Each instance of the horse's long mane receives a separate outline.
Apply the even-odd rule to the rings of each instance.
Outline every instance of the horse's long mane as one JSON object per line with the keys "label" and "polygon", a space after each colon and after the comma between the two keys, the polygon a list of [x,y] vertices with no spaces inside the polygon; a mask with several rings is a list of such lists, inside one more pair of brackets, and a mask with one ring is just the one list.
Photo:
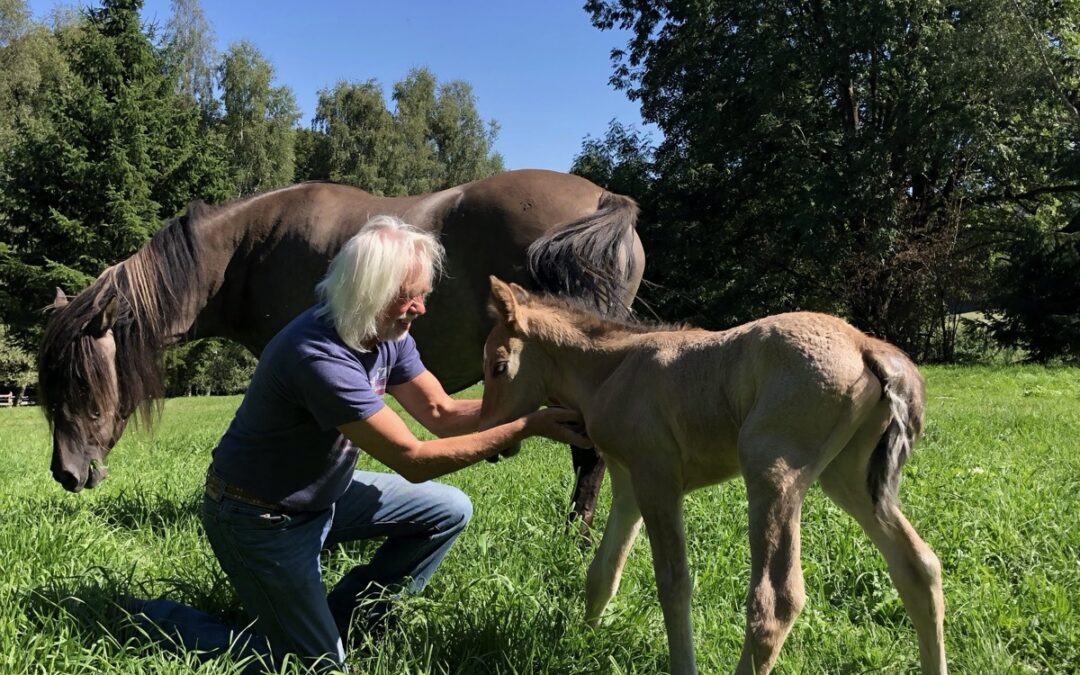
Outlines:
{"label": "horse's long mane", "polygon": [[[195,222],[229,206],[209,207],[200,202],[191,202],[186,213],[170,220],[138,251],[128,259],[107,269],[88,287],[52,316],[46,327],[39,352],[39,378],[44,413],[51,426],[54,422],[55,406],[64,403],[70,406],[89,410],[108,400],[106,394],[118,395],[120,414],[127,415],[137,410],[144,426],[152,426],[157,405],[164,395],[161,351],[173,338],[168,331],[170,318],[182,315],[200,281],[195,239],[191,230]],[[110,392],[109,364],[93,343],[87,328],[115,298],[117,317],[112,328],[116,346],[115,364],[118,392]]]}

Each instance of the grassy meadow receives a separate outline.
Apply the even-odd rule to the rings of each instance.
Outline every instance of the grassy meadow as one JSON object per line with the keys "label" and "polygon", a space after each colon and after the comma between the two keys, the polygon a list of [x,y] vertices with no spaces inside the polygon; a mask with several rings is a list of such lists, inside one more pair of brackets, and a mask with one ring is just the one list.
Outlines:
{"label": "grassy meadow", "polygon": [[[201,532],[196,509],[210,451],[240,400],[231,398],[170,399],[154,436],[129,431],[108,460],[112,475],[99,488],[76,495],[65,493],[48,474],[50,440],[38,409],[0,409],[0,673],[236,673],[237,665],[220,660],[201,664],[191,655],[178,657],[142,644],[110,601],[119,593],[171,597],[240,621],[237,603]],[[910,520],[941,558],[944,569],[947,653],[954,673],[1071,673],[1080,667],[1080,369],[1011,367],[925,367],[929,385],[928,429],[905,473],[900,495]],[[638,542],[601,631],[589,631],[582,623],[584,574],[589,558],[562,525],[572,480],[568,453],[553,443],[534,439],[513,460],[471,467],[446,479],[466,491],[475,503],[475,518],[424,594],[400,603],[400,622],[384,639],[350,654],[351,672],[391,675],[430,673],[612,674],[664,672],[667,646],[645,536]],[[780,656],[777,673],[912,673],[919,669],[915,636],[879,555],[855,524],[815,487],[803,512],[803,558],[808,602]],[[743,604],[749,575],[745,491],[735,482],[690,494],[685,502],[694,585],[694,623],[698,658],[702,673],[730,672],[737,660],[743,635]],[[328,584],[371,551],[361,546],[326,557]],[[605,493],[596,521],[602,525],[607,513]]]}

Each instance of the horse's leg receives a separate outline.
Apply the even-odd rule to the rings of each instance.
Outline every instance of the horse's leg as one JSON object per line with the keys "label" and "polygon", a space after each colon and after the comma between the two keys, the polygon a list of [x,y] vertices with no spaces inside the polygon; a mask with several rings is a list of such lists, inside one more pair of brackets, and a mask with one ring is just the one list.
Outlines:
{"label": "horse's leg", "polygon": [[678,483],[654,472],[635,468],[632,472],[634,493],[648,532],[659,598],[663,612],[669,647],[671,675],[693,675],[697,673],[692,634],[690,606],[691,588],[686,550],[681,488]]}
{"label": "horse's leg", "polygon": [[612,461],[610,468],[612,495],[612,506],[600,545],[589,568],[586,581],[586,622],[591,627],[596,627],[605,608],[618,589],[624,565],[639,531],[642,522],[629,475],[625,467]]}
{"label": "horse's leg", "polygon": [[588,545],[592,543],[591,532],[596,502],[602,485],[605,465],[601,456],[594,450],[571,446],[573,464],[576,480],[572,500],[572,510],[567,519],[568,526],[572,526],[576,521],[579,525],[583,543]]}
{"label": "horse's leg", "polygon": [[801,565],[800,522],[801,508],[809,480],[805,470],[795,470],[783,461],[784,454],[776,455],[778,446],[773,444],[759,452],[745,443],[741,443],[740,454],[745,457],[781,457],[780,461],[763,466],[744,461],[743,472],[748,494],[751,579],[747,602],[747,613],[744,645],[736,673],[744,675],[762,675],[770,671],[793,624],[806,602]]}
{"label": "horse's leg", "polygon": [[943,634],[944,606],[940,563],[936,555],[920,537],[896,505],[886,508],[880,517],[876,513],[867,486],[865,474],[865,457],[870,450],[859,453],[846,449],[821,475],[820,484],[834,502],[854,517],[886,559],[890,576],[899,593],[918,635],[922,675],[942,675],[947,672]]}

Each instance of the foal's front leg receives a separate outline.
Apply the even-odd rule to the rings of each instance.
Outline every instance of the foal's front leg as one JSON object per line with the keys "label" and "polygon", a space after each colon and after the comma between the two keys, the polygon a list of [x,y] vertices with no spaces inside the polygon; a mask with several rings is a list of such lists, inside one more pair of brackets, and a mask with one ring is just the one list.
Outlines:
{"label": "foal's front leg", "polygon": [[591,627],[596,627],[605,608],[618,589],[624,565],[641,526],[641,515],[636,502],[629,474],[625,467],[612,460],[609,464],[613,499],[611,509],[600,545],[589,568],[586,581],[586,622]]}
{"label": "foal's front leg", "polygon": [[662,606],[669,646],[671,675],[693,675],[697,673],[692,634],[690,605],[691,587],[686,550],[681,488],[677,481],[654,471],[639,471],[635,469],[632,477],[635,493],[649,536],[659,597]]}

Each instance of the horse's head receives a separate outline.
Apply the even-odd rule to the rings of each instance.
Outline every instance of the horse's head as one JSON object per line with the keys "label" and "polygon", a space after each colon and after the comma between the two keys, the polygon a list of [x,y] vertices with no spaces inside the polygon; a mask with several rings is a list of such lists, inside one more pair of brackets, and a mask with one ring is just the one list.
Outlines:
{"label": "horse's head", "polygon": [[117,343],[113,333],[118,304],[115,294],[109,299],[85,293],[70,303],[58,288],[54,311],[46,327],[39,354],[39,390],[44,412],[53,432],[52,475],[67,491],[78,492],[84,487],[93,488],[103,480],[107,473],[104,460],[121,435],[131,410],[123,410],[117,373]]}
{"label": "horse's head", "polygon": [[550,361],[540,346],[529,340],[528,309],[528,293],[517,284],[507,284],[491,276],[491,295],[489,304],[495,319],[495,325],[488,337],[484,349],[484,390],[479,428],[484,429],[512,420],[533,411],[549,400],[543,375]]}

